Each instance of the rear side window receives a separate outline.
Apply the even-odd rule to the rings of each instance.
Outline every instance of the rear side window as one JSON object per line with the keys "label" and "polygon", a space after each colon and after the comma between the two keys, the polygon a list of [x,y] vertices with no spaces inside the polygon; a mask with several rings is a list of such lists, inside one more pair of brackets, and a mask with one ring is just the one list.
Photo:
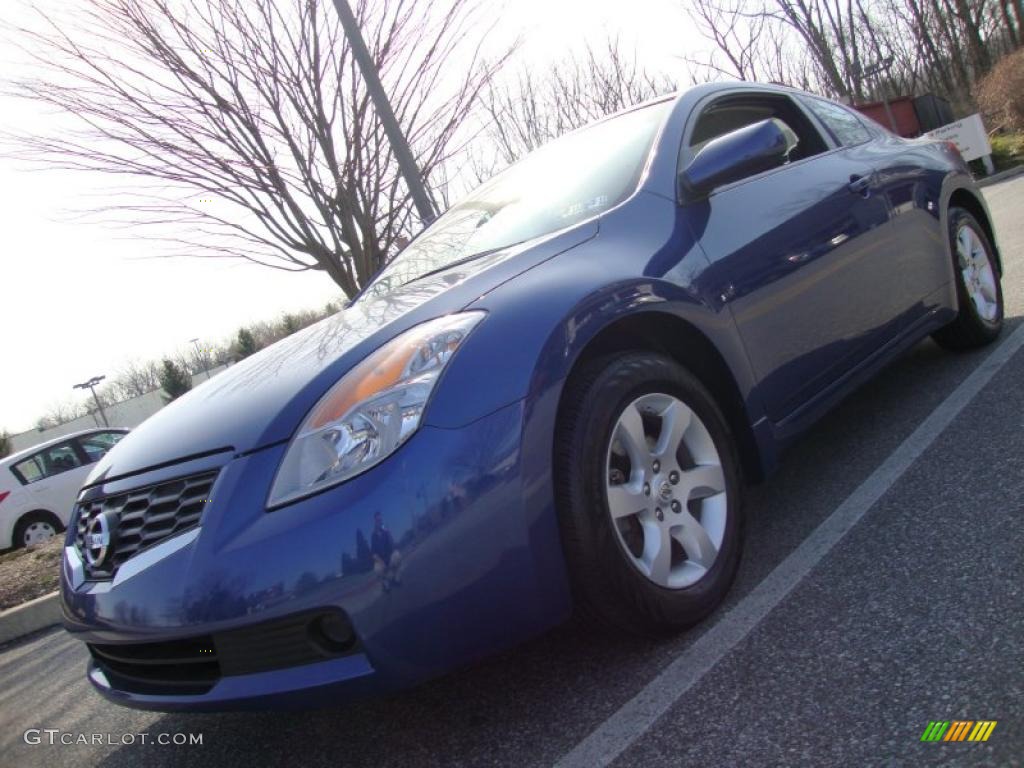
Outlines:
{"label": "rear side window", "polygon": [[22,484],[28,484],[42,479],[44,475],[41,463],[36,455],[20,462],[11,468]]}
{"label": "rear side window", "polygon": [[100,459],[118,442],[124,437],[124,433],[116,432],[101,432],[94,434],[79,438],[78,442],[88,458],[89,463],[94,463]]}
{"label": "rear side window", "polygon": [[871,133],[852,110],[835,103],[815,98],[803,98],[804,103],[822,122],[829,129],[839,142],[845,146],[854,146],[865,142],[871,139]]}
{"label": "rear side window", "polygon": [[30,484],[81,466],[82,463],[71,441],[51,447],[36,454],[14,465],[13,469],[23,484]]}

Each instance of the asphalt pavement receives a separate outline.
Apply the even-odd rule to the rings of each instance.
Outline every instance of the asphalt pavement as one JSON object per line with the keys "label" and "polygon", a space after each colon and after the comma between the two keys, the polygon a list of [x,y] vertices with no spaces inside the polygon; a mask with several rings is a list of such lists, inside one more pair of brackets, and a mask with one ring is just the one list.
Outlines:
{"label": "asphalt pavement", "polygon": [[[779,473],[749,493],[747,547],[737,582],[725,605],[699,628],[662,643],[598,636],[574,623],[489,661],[394,697],[310,712],[200,715],[145,713],[114,707],[94,693],[84,679],[85,650],[57,629],[0,649],[0,765],[59,766],[321,765],[326,766],[520,766],[849,765],[1024,765],[1024,450],[1024,177],[985,188],[1004,253],[1007,326],[1001,346],[955,356],[926,340],[848,399],[784,457]],[[931,720],[997,720],[988,742],[923,743],[920,736]],[[202,745],[141,744],[143,732],[148,742],[201,735]],[[57,729],[53,740],[97,740],[101,743],[49,744],[46,729]]]}

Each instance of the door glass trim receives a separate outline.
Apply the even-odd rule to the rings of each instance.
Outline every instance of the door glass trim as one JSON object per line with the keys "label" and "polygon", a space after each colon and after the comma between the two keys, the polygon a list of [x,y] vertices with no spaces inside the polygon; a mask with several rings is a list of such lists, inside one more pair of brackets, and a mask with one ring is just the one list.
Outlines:
{"label": "door glass trim", "polygon": [[741,87],[711,94],[703,99],[692,109],[684,127],[677,163],[677,176],[695,156],[690,150],[690,141],[699,119],[707,107],[719,100],[734,98],[738,96],[762,97],[788,99],[795,109],[805,116],[826,147],[825,151],[724,185],[698,200],[688,199],[678,183],[676,186],[677,203],[682,206],[706,201],[723,192],[788,169],[799,167],[810,161],[820,159],[848,148],[837,143],[831,133],[822,129],[819,122],[808,116],[809,109],[803,106],[793,94],[745,88]]}

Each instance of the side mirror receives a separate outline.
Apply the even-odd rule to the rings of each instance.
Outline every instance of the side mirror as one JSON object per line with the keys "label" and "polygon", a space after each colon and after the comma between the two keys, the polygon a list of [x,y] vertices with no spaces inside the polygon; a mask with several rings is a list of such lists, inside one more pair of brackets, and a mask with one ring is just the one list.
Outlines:
{"label": "side mirror", "polygon": [[798,141],[794,132],[780,120],[771,118],[748,125],[717,137],[706,144],[680,174],[680,183],[687,193],[695,197],[705,197],[718,187],[776,167],[783,163]]}

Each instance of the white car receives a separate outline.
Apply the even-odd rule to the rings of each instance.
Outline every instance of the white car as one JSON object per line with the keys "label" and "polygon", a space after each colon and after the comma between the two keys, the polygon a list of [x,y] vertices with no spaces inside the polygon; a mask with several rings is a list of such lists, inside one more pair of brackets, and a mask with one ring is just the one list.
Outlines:
{"label": "white car", "polygon": [[64,530],[68,523],[77,495],[93,464],[105,455],[129,430],[110,428],[89,430],[62,436],[0,460],[0,549],[38,544]]}

